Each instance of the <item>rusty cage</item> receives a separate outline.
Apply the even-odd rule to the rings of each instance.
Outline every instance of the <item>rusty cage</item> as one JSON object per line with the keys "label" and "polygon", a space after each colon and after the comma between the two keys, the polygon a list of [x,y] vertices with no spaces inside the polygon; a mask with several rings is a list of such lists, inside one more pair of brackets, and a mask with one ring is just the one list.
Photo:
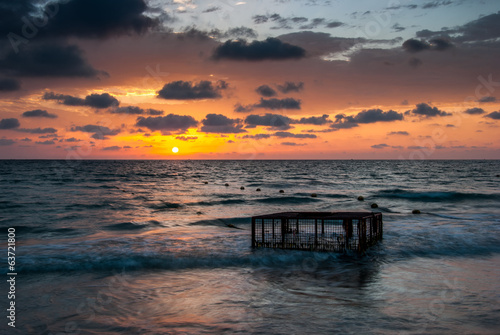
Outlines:
{"label": "rusty cage", "polygon": [[382,238],[383,230],[382,214],[370,212],[284,212],[252,217],[252,247],[257,248],[261,247],[287,249],[342,252],[350,250],[362,253],[369,247]]}

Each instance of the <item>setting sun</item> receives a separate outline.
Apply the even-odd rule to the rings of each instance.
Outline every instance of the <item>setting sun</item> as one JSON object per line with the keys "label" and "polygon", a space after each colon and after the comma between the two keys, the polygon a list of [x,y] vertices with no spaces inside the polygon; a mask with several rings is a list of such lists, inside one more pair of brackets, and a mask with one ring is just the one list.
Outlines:
{"label": "setting sun", "polygon": [[173,147],[172,150],[173,153],[178,153],[179,151],[178,147]]}

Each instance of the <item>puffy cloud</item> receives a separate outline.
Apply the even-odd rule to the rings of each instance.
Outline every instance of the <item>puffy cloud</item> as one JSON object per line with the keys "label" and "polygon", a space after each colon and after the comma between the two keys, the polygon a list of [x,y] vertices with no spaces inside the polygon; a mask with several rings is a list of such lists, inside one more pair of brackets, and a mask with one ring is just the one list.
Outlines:
{"label": "puffy cloud", "polygon": [[16,131],[25,133],[36,134],[53,134],[57,132],[57,129],[49,127],[50,128],[43,128],[37,127],[39,128],[22,128],[16,129]]}
{"label": "puffy cloud", "polygon": [[416,105],[416,108],[411,111],[409,111],[405,112],[406,115],[410,115],[410,114],[422,116],[429,118],[429,117],[442,116],[448,116],[452,114],[444,111],[442,111],[435,107],[432,107],[425,103],[421,103]]}
{"label": "puffy cloud", "polygon": [[277,132],[272,135],[274,136],[282,138],[303,138],[301,139],[308,138],[316,138],[318,137],[314,134],[296,134],[289,132]]}
{"label": "puffy cloud", "polygon": [[403,120],[403,114],[396,112],[392,110],[385,112],[379,109],[373,109],[369,110],[364,110],[360,112],[354,116],[347,116],[343,114],[339,114],[335,116],[335,121],[330,127],[334,129],[348,129],[356,127],[360,124],[374,123],[377,122],[390,122],[394,121]]}
{"label": "puffy cloud", "polygon": [[245,135],[240,138],[246,139],[248,138],[260,140],[258,139],[266,139],[271,137],[271,135],[270,134],[258,133],[260,134],[250,135]]}
{"label": "puffy cloud", "polygon": [[0,92],[3,91],[16,91],[20,89],[21,87],[20,83],[18,80],[10,78],[0,78]]}
{"label": "puffy cloud", "polygon": [[47,140],[45,141],[39,141],[35,142],[36,144],[45,145],[52,145],[56,143],[52,140]]}
{"label": "puffy cloud", "polygon": [[39,77],[83,77],[94,78],[100,75],[107,75],[106,73],[97,70],[87,63],[80,48],[74,45],[54,44],[55,43],[36,44],[31,42],[20,52],[15,52],[15,50],[11,50],[6,54],[4,58],[0,58],[0,71],[8,75],[16,76]]}
{"label": "puffy cloud", "polygon": [[430,49],[430,45],[427,42],[414,39],[409,39],[404,42],[402,46],[406,51],[413,53],[419,52],[421,51]]}
{"label": "puffy cloud", "polygon": [[162,115],[165,113],[164,112],[160,110],[150,109],[143,109],[139,107],[135,106],[123,106],[125,107],[120,107],[112,109],[109,111],[113,114],[122,114],[139,115],[143,115],[145,114],[154,116],[158,115]]}
{"label": "puffy cloud", "polygon": [[138,117],[136,121],[136,126],[141,127],[145,127],[152,131],[160,131],[165,134],[169,134],[171,132],[185,132],[189,128],[194,127],[198,125],[198,123],[192,116],[186,115],[169,114],[165,116],[150,117]]}
{"label": "puffy cloud", "polygon": [[334,22],[330,22],[326,24],[326,27],[329,28],[336,28],[344,25],[344,23],[337,21],[332,21]]}
{"label": "puffy cloud", "polygon": [[382,149],[390,147],[390,146],[384,143],[380,144],[372,145],[371,148],[378,149]]}
{"label": "puffy cloud", "polygon": [[222,97],[220,91],[226,89],[229,85],[223,81],[218,81],[215,85],[209,81],[200,81],[198,84],[184,81],[176,81],[165,84],[163,88],[158,93],[159,98],[167,99],[184,100],[207,99],[213,99]]}
{"label": "puffy cloud", "polygon": [[84,99],[68,95],[53,93],[55,92],[47,92],[41,97],[45,100],[56,100],[60,103],[65,105],[74,106],[86,106],[101,109],[107,108],[119,105],[119,101],[114,97],[107,93],[97,94],[93,94],[87,95]]}
{"label": "puffy cloud", "polygon": [[246,40],[237,40],[235,41],[229,40],[216,48],[213,54],[213,59],[227,59],[245,61],[281,60],[292,59],[297,59],[304,58],[306,53],[303,48],[284,42],[276,38],[269,38],[263,41],[255,40],[249,44]]}
{"label": "puffy cloud", "polygon": [[232,119],[225,116],[221,114],[207,114],[205,119],[201,121],[203,125],[201,128],[201,131],[207,133],[239,133],[246,132],[240,119]]}
{"label": "puffy cloud", "polygon": [[293,123],[293,120],[286,116],[281,115],[277,114],[266,113],[265,115],[248,115],[245,120],[245,124],[250,128],[258,126],[263,126],[270,127],[276,129],[283,130],[287,130],[291,128],[290,124]]}
{"label": "puffy cloud", "polygon": [[8,119],[4,119],[0,120],[0,129],[4,130],[7,129],[14,129],[19,127],[20,126],[20,122],[15,118],[6,118]]}
{"label": "puffy cloud", "polygon": [[304,89],[304,83],[302,82],[296,82],[298,83],[292,82],[288,82],[288,81],[281,85],[277,85],[279,91],[280,91],[285,94],[289,93],[290,92],[298,92]]}
{"label": "puffy cloud", "polygon": [[294,123],[303,124],[322,125],[329,123],[333,122],[332,121],[328,119],[329,115],[325,114],[320,117],[313,116],[311,117],[304,117],[299,120],[298,120]]}
{"label": "puffy cloud", "polygon": [[492,112],[484,116],[485,117],[486,117],[496,120],[500,120],[500,111],[496,111]]}
{"label": "puffy cloud", "polygon": [[114,129],[114,130],[104,126],[96,125],[88,124],[90,125],[72,127],[70,130],[74,132],[78,131],[90,133],[93,133],[92,138],[97,139],[103,140],[108,138],[108,136],[112,136],[116,135],[121,132],[120,131],[119,129]]}
{"label": "puffy cloud", "polygon": [[101,149],[104,151],[117,151],[123,149],[119,146],[108,146],[110,147],[105,147]]}
{"label": "puffy cloud", "polygon": [[72,36],[90,38],[104,38],[112,36],[127,35],[131,33],[141,34],[156,27],[160,22],[143,14],[149,9],[144,0],[122,0],[119,2],[112,0],[72,0],[59,6],[59,12],[51,18],[45,28],[45,34],[55,36]]}
{"label": "puffy cloud", "polygon": [[487,96],[483,97],[477,100],[479,101],[477,102],[484,103],[496,102],[496,97],[490,96]]}
{"label": "puffy cloud", "polygon": [[274,110],[285,109],[301,109],[301,101],[296,99],[290,98],[279,99],[275,98],[267,99],[261,98],[259,103],[253,105],[254,108],[261,108]]}
{"label": "puffy cloud", "polygon": [[390,132],[386,135],[392,136],[390,135],[398,135],[409,136],[409,133],[406,131],[392,131],[394,132]]}
{"label": "puffy cloud", "polygon": [[259,94],[265,97],[272,97],[277,95],[277,93],[274,89],[267,85],[260,85],[255,91]]}
{"label": "puffy cloud", "polygon": [[464,111],[464,112],[471,115],[476,115],[483,114],[486,112],[481,108],[471,108]]}
{"label": "puffy cloud", "polygon": [[282,142],[281,145],[288,146],[304,146],[308,144],[303,143],[287,142]]}
{"label": "puffy cloud", "polygon": [[1,138],[0,141],[0,146],[8,146],[12,145],[16,143],[14,140],[9,139],[5,139]]}
{"label": "puffy cloud", "polygon": [[23,117],[40,117],[51,118],[55,118],[59,117],[57,115],[48,113],[46,110],[42,110],[38,109],[37,110],[27,111],[22,114]]}
{"label": "puffy cloud", "polygon": [[433,2],[428,2],[422,5],[421,7],[422,9],[426,9],[437,8],[437,7],[449,5],[453,3],[452,1],[431,1]]}

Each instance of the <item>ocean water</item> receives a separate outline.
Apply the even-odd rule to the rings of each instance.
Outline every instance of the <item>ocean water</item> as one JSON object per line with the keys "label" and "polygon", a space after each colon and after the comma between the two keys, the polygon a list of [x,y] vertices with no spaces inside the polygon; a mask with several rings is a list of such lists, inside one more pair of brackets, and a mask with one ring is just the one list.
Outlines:
{"label": "ocean water", "polygon": [[[49,161],[5,161],[0,161],[0,224],[2,228],[2,272],[7,280],[7,228],[16,228],[16,328],[8,326],[7,312],[3,312],[0,330],[2,334],[319,334],[345,333],[368,334],[500,334],[500,161]],[[384,219],[384,239],[362,256],[285,250],[250,249],[251,216],[284,211],[336,211],[371,210],[370,203],[377,203]],[[6,280],[0,280],[1,310],[8,308]],[[418,216],[411,213],[414,209],[422,211]],[[366,201],[357,201],[360,194]]]}

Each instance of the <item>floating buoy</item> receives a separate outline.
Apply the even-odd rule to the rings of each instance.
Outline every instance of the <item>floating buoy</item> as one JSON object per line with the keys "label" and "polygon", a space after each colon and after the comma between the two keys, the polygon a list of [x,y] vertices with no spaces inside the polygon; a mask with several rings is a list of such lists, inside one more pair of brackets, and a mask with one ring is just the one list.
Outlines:
{"label": "floating buoy", "polygon": [[257,188],[256,191],[259,192],[262,190],[259,188]]}
{"label": "floating buoy", "polygon": [[227,227],[234,228],[236,228],[236,226],[233,226],[235,225],[229,223],[228,225],[227,223]]}
{"label": "floating buoy", "polygon": [[279,193],[284,193],[284,190],[279,190]]}
{"label": "floating buoy", "polygon": [[204,184],[208,184],[207,180],[206,182],[205,180]]}
{"label": "floating buoy", "polygon": [[230,185],[227,183],[224,185],[227,187]]}
{"label": "floating buoy", "polygon": [[204,214],[200,211],[196,212],[197,215],[201,215]]}
{"label": "floating buoy", "polygon": [[241,185],[240,190],[244,190],[246,188],[242,186]]}
{"label": "floating buoy", "polygon": [[316,193],[312,193],[311,196],[312,197],[317,197],[317,194]]}
{"label": "floating buoy", "polygon": [[357,199],[359,201],[364,201],[364,197],[362,196],[358,196]]}
{"label": "floating buoy", "polygon": [[500,177],[500,175],[497,174],[496,177]]}
{"label": "floating buoy", "polygon": [[417,209],[414,209],[412,212],[412,214],[421,214],[421,211]]}
{"label": "floating buoy", "polygon": [[376,203],[372,203],[371,206],[371,208],[378,208],[378,205]]}

